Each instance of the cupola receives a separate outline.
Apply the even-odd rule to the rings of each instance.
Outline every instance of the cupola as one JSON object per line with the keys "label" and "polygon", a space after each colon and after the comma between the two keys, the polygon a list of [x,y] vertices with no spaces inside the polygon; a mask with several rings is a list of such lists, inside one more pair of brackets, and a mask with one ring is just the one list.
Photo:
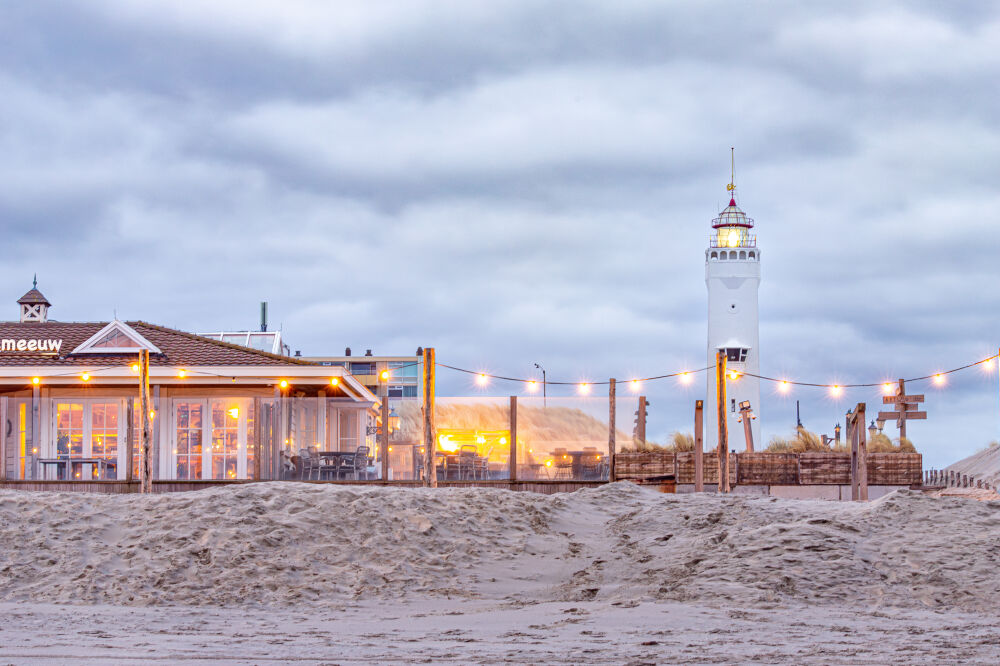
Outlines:
{"label": "cupola", "polygon": [[45,297],[37,288],[37,276],[34,277],[32,289],[29,291],[17,301],[20,307],[20,323],[45,323],[48,319],[48,309],[51,305]]}

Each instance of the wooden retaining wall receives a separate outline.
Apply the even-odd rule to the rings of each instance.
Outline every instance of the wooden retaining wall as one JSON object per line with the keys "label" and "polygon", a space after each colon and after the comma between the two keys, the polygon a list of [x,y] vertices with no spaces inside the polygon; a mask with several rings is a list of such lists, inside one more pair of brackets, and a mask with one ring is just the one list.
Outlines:
{"label": "wooden retaining wall", "polygon": [[[730,483],[735,485],[850,485],[850,453],[775,453],[755,452],[731,454]],[[616,455],[617,478],[621,480],[640,480],[650,477],[674,474],[678,484],[694,484],[694,453],[642,452],[629,452]],[[890,453],[868,453],[868,485],[921,485],[923,480],[922,454]],[[718,477],[717,453],[705,453],[704,458],[704,479],[706,486],[716,485]]]}
{"label": "wooden retaining wall", "polygon": [[[0,482],[0,490],[46,491],[57,492],[88,492],[110,494],[125,494],[138,493],[139,481],[27,481],[9,480]],[[483,487],[548,494],[571,491],[604,485],[605,481],[548,480],[511,482],[504,480],[490,481],[438,481],[439,488],[458,488]],[[225,486],[260,483],[252,480],[159,481],[153,480],[153,493],[192,491]],[[383,486],[415,488],[423,486],[422,481],[283,481],[274,483],[303,483],[328,485]]]}

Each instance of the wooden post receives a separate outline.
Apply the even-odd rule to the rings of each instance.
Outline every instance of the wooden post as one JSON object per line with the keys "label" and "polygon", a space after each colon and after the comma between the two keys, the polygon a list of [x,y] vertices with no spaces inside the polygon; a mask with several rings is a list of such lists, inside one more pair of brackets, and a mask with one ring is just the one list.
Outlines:
{"label": "wooden post", "polygon": [[379,446],[381,462],[381,477],[382,481],[389,481],[389,415],[388,392],[388,380],[383,378],[379,374],[381,401],[381,428],[379,431]]}
{"label": "wooden post", "polygon": [[437,488],[437,481],[435,457],[436,443],[435,408],[435,389],[436,365],[434,348],[430,347],[424,349],[423,361],[424,369],[424,403],[423,407],[424,433],[424,486]]}
{"label": "wooden post", "polygon": [[140,493],[152,493],[152,449],[151,404],[149,392],[149,352],[146,348],[139,351],[140,379],[140,403],[142,428],[140,438],[141,453],[140,470]]}
{"label": "wooden post", "polygon": [[616,380],[612,377],[609,381],[609,441],[608,445],[609,467],[609,482],[616,482],[616,467],[615,463],[616,447]]}
{"label": "wooden post", "polygon": [[751,425],[752,415],[752,408],[748,403],[745,407],[743,406],[740,407],[741,419],[744,426],[746,447],[747,453],[752,453],[754,450],[753,438]]}
{"label": "wooden post", "polygon": [[510,396],[509,420],[510,426],[509,439],[509,480],[514,483],[517,479],[517,396]]}
{"label": "wooden post", "polygon": [[[906,418],[901,416],[898,422],[898,427],[901,441],[906,438]],[[899,379],[898,386],[898,395],[905,395],[905,379]],[[905,403],[897,404],[897,409],[904,411],[908,408]]]}
{"label": "wooden post", "polygon": [[135,445],[134,426],[135,422],[134,405],[135,401],[130,396],[127,400],[126,409],[126,458],[127,462],[126,469],[125,480],[130,483],[134,480],[133,466],[133,462],[135,458]]}
{"label": "wooden post", "polygon": [[636,450],[645,450],[646,438],[646,427],[647,405],[647,400],[645,396],[639,396],[638,403],[636,426],[636,443],[639,445]]}
{"label": "wooden post", "polygon": [[41,399],[40,396],[40,387],[34,386],[32,390],[31,411],[31,438],[30,459],[31,479],[41,479],[45,475],[42,471],[37,469],[38,465],[37,460],[42,454],[40,438],[41,429],[40,410]]}
{"label": "wooden post", "polygon": [[696,400],[695,411],[694,442],[694,480],[695,492],[704,492],[703,446],[703,400]]}
{"label": "wooden post", "polygon": [[857,428],[855,428],[855,418],[854,414],[849,412],[847,418],[847,425],[848,437],[851,447],[851,463],[850,472],[851,500],[855,501],[859,499],[858,471],[858,449]]}
{"label": "wooden post", "polygon": [[728,428],[727,415],[726,376],[727,356],[725,350],[720,350],[717,354],[716,376],[717,380],[718,445],[718,463],[719,471],[718,490],[721,494],[730,492],[729,473]]}
{"label": "wooden post", "polygon": [[865,403],[859,403],[855,409],[856,421],[856,431],[858,434],[858,473],[859,499],[862,501],[868,501],[867,447],[866,437],[868,432],[865,427],[866,421],[866,407]]}

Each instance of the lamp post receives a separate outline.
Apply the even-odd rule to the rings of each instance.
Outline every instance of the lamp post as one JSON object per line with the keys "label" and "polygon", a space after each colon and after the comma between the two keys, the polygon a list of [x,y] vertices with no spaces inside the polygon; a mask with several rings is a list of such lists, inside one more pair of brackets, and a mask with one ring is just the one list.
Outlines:
{"label": "lamp post", "polygon": [[546,403],[547,401],[546,394],[546,372],[544,368],[538,363],[534,363],[534,366],[542,371],[543,377],[543,409],[547,407]]}
{"label": "lamp post", "polygon": [[872,420],[868,429],[869,435],[869,442],[873,441],[878,429],[874,420]]}

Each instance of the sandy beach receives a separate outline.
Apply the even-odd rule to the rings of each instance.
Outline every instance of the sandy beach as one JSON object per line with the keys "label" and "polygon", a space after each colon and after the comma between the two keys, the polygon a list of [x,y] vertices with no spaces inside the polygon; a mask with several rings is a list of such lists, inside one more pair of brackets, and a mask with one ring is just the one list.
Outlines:
{"label": "sandy beach", "polygon": [[688,663],[996,663],[1000,656],[999,612],[1000,503],[901,491],[867,504],[738,497],[665,495],[624,483],[557,496],[478,489],[403,489],[264,483],[173,495],[107,496],[77,493],[0,493],[2,637],[0,663],[131,663],[154,660],[189,663],[657,663],[669,661]]}

